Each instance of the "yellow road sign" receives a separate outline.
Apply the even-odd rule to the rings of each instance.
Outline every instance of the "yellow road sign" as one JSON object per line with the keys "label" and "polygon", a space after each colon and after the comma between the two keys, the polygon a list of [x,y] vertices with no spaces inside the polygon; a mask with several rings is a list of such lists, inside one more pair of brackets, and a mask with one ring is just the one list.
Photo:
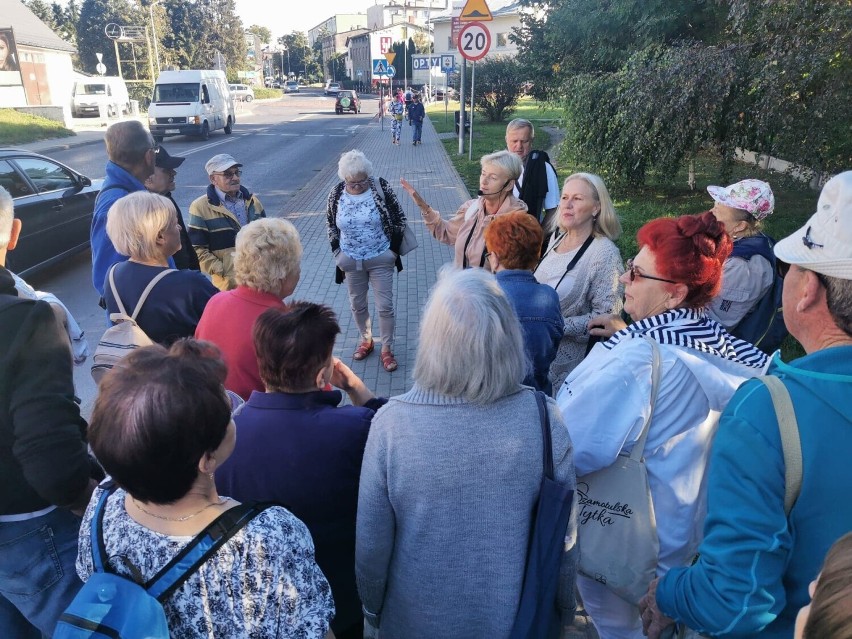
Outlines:
{"label": "yellow road sign", "polygon": [[467,0],[458,19],[462,22],[487,21],[492,21],[493,17],[489,9],[485,0]]}
{"label": "yellow road sign", "polygon": [[389,65],[392,65],[394,61],[396,54],[395,52],[389,51],[385,53],[384,54],[384,58],[385,57]]}

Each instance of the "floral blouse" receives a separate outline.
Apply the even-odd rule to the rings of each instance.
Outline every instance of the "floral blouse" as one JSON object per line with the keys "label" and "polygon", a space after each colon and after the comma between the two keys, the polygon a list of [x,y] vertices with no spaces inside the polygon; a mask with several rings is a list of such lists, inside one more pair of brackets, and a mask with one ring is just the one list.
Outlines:
{"label": "floral blouse", "polygon": [[[270,637],[309,639],[322,639],[327,634],[334,609],[330,587],[315,561],[313,542],[305,525],[284,507],[270,507],[258,515],[228,541],[163,604],[171,636],[216,639],[258,639]],[[149,530],[133,520],[124,508],[125,491],[118,488],[109,499],[104,511],[103,536],[111,568],[121,575],[130,576],[132,565],[146,581],[164,567],[192,538],[187,536],[169,536]],[[78,574],[84,582],[93,573],[90,522],[102,489],[98,488],[93,495],[82,522],[76,566]]]}

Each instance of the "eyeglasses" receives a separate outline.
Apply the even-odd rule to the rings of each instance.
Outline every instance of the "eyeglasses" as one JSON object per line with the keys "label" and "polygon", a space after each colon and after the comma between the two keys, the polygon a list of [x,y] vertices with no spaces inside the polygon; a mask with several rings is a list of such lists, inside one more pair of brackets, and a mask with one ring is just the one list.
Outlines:
{"label": "eyeglasses", "polygon": [[366,187],[369,183],[369,177],[359,181],[345,181],[346,186],[353,187]]}
{"label": "eyeglasses", "polygon": [[655,276],[651,276],[637,271],[633,264],[634,260],[630,259],[626,262],[627,268],[626,273],[629,273],[630,282],[634,282],[637,277],[652,280],[670,283],[678,283],[676,281]]}
{"label": "eyeglasses", "polygon": [[241,176],[242,175],[242,171],[238,169],[231,170],[224,172],[214,172],[213,175],[220,175],[230,179]]}
{"label": "eyeglasses", "polygon": [[809,226],[806,231],[805,235],[802,239],[804,245],[809,249],[820,248],[824,248],[824,245],[817,243],[812,240],[810,236],[811,226]]}

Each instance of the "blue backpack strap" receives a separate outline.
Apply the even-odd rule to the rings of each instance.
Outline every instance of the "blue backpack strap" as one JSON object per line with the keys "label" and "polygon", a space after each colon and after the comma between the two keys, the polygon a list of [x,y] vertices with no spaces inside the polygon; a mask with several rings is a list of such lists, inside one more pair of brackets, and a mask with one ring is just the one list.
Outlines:
{"label": "blue backpack strap", "polygon": [[93,563],[94,570],[101,573],[108,572],[108,559],[103,538],[103,523],[104,513],[108,498],[116,489],[116,484],[111,481],[102,485],[103,489],[90,522],[91,530],[90,534],[91,540]]}
{"label": "blue backpack strap", "polygon": [[257,515],[276,504],[249,502],[235,507],[223,513],[190,541],[168,564],[144,585],[148,593],[162,603],[194,573],[235,534]]}

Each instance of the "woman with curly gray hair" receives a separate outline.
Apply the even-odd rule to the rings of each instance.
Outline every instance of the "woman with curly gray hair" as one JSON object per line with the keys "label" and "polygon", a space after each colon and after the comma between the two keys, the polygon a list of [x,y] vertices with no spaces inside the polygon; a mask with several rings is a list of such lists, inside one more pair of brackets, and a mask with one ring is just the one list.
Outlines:
{"label": "woman with curly gray hair", "polygon": [[302,249],[298,232],[291,222],[278,218],[263,218],[243,227],[236,236],[234,263],[237,288],[219,293],[211,299],[198,325],[195,337],[213,342],[220,348],[228,369],[225,387],[248,401],[252,391],[264,392],[265,386],[260,377],[252,339],[252,330],[256,319],[268,308],[287,308],[284,299],[292,294],[300,278]]}
{"label": "woman with curly gray hair", "polygon": [[367,298],[368,288],[372,285],[382,344],[381,359],[384,369],[389,372],[396,370],[397,362],[392,351],[395,325],[393,290],[393,269],[403,270],[399,254],[406,223],[406,217],[393,191],[383,178],[372,176],[373,165],[361,151],[353,150],[341,155],[338,166],[338,175],[341,181],[330,191],[327,208],[328,235],[336,265],[336,283],[347,282],[351,309],[360,334],[360,341],[353,355],[354,360],[364,360],[374,349],[371,321]]}

